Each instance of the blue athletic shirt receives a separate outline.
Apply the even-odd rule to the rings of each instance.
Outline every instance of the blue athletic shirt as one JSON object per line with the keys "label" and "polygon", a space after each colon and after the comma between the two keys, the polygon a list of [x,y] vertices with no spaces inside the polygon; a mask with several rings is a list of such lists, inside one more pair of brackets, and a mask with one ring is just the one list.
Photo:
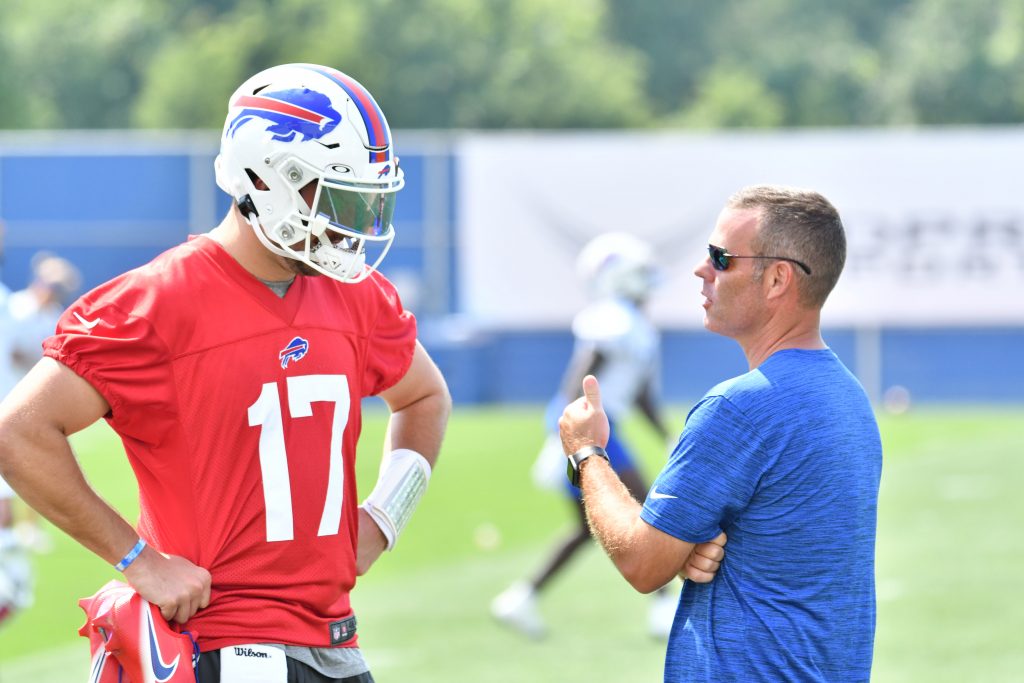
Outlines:
{"label": "blue athletic shirt", "polygon": [[711,540],[724,530],[727,534],[726,556],[715,579],[709,584],[685,583],[668,645],[664,681],[869,681],[875,622],[874,558],[877,500],[882,458],[880,438],[872,408],[860,384],[830,349],[777,351],[755,370],[716,386],[691,410],[678,444],[652,488],[640,515],[645,522],[677,538],[695,543]]}

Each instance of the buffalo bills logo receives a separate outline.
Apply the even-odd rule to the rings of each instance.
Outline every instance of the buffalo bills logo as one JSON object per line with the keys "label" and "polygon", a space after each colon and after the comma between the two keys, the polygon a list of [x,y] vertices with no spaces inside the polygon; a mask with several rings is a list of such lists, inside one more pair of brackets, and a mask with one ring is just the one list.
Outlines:
{"label": "buffalo bills logo", "polygon": [[270,122],[266,130],[274,134],[272,139],[284,142],[292,142],[298,133],[302,135],[301,141],[319,139],[331,132],[341,121],[341,114],[332,107],[330,99],[324,94],[307,89],[289,89],[273,92],[262,92],[257,95],[242,95],[232,105],[243,108],[228,127],[226,135],[232,137],[241,126],[254,119],[263,119]]}
{"label": "buffalo bills logo", "polygon": [[388,165],[384,166],[378,173],[378,179],[389,174],[391,170],[390,165],[389,163]]}
{"label": "buffalo bills logo", "polygon": [[294,337],[284,349],[280,351],[279,356],[282,368],[286,369],[290,361],[299,361],[307,354],[309,347],[308,341],[300,337]]}

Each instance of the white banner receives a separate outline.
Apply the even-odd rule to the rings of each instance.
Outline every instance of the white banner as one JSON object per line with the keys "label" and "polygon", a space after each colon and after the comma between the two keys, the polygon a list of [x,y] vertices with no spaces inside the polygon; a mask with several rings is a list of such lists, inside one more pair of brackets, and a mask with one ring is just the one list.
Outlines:
{"label": "white banner", "polygon": [[701,327],[700,282],[691,271],[706,255],[707,238],[727,197],[742,186],[761,182],[808,187],[821,192],[838,207],[847,231],[848,255],[845,271],[822,313],[825,325],[941,325],[1024,324],[1024,179],[1018,168],[1024,155],[1024,132],[1016,129],[935,129],[918,131],[870,130],[708,134],[648,133],[481,133],[464,136],[458,143],[458,271],[463,310],[486,326],[505,328],[565,327],[585,300],[575,273],[576,254],[591,237],[609,230],[627,230],[653,243],[668,277],[651,304],[654,317],[664,327]]}

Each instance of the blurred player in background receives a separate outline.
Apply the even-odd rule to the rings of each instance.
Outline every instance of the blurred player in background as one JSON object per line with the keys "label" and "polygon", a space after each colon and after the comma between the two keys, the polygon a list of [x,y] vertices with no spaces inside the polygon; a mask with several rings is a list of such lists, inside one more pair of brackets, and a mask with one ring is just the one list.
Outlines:
{"label": "blurred player in background", "polygon": [[[551,554],[531,579],[516,582],[492,601],[493,617],[537,639],[547,631],[537,606],[537,596],[591,538],[578,488],[567,484],[565,459],[557,431],[557,420],[565,406],[578,396],[582,378],[591,373],[601,378],[607,412],[613,425],[607,449],[617,472],[633,497],[642,500],[648,491],[635,456],[617,429],[635,406],[665,443],[669,435],[661,415],[658,384],[660,365],[660,341],[658,331],[645,312],[646,301],[661,279],[650,246],[630,234],[614,232],[597,236],[586,245],[577,259],[577,272],[591,302],[573,319],[574,351],[558,393],[550,402],[545,420],[549,434],[533,468],[534,480],[543,487],[561,489],[571,500],[576,518],[575,530],[555,545]],[[649,611],[649,629],[654,636],[667,637],[674,615],[679,593],[667,586],[659,590]]]}
{"label": "blurred player in background", "polygon": [[[818,192],[775,186],[752,186],[735,193],[723,208],[709,239],[708,256],[694,269],[702,284],[706,329],[738,341],[751,370],[711,389],[690,412],[680,440],[642,505],[633,500],[610,466],[602,448],[609,435],[599,380],[589,376],[583,381],[584,397],[569,405],[560,420],[561,436],[575,478],[582,483],[584,505],[594,532],[623,576],[639,591],[652,591],[680,572],[718,574],[707,583],[686,581],[668,646],[664,681],[866,681],[870,679],[875,619],[874,559],[878,493],[882,453],[877,423],[864,389],[820,336],[820,311],[842,272],[846,251],[845,233],[837,210]],[[728,534],[728,551],[706,554],[698,549],[710,539],[723,542]]]}
{"label": "blurred player in background", "polygon": [[[367,683],[374,680],[359,648],[349,591],[385,549],[392,549],[427,486],[451,407],[446,382],[417,340],[415,319],[402,306],[390,282],[376,270],[396,234],[391,224],[396,194],[405,184],[385,117],[368,91],[351,77],[326,66],[295,64],[270,68],[251,77],[231,95],[216,166],[217,182],[235,201],[220,226],[91,291],[70,306],[44,348],[45,354],[0,409],[0,471],[29,504],[117,569],[142,597],[158,606],[163,617],[199,635],[199,683],[239,680]],[[103,416],[121,437],[139,483],[140,517],[137,530],[97,496],[83,477],[65,438]],[[364,396],[381,396],[391,413],[379,478],[373,491],[359,505],[354,465]],[[161,681],[173,674],[163,668],[152,673]]]}
{"label": "blurred player in background", "polygon": [[34,600],[32,570],[27,547],[21,540],[14,527],[15,494],[6,482],[0,477],[0,628],[14,614],[31,606]]}
{"label": "blurred player in background", "polygon": [[[33,587],[31,566],[26,547],[15,528],[16,495],[4,479],[0,476],[0,627],[18,612],[30,606],[33,601]],[[0,281],[0,399],[6,396],[19,379],[14,364],[14,338],[17,331],[9,313],[11,291]],[[0,221],[0,263],[3,259],[4,224]]]}
{"label": "blurred player in background", "polygon": [[[27,288],[11,293],[7,300],[7,312],[11,322],[10,343],[10,366],[13,370],[10,388],[30,370],[41,357],[43,341],[54,333],[58,321],[65,308],[81,285],[81,275],[77,267],[68,260],[45,251],[39,251],[31,259],[32,279]],[[15,523],[17,535],[22,544],[37,552],[48,552],[52,547],[52,541],[32,508],[24,507],[23,518]]]}
{"label": "blurred player in background", "polygon": [[15,370],[20,378],[32,368],[42,355],[42,342],[53,333],[61,315],[81,285],[81,275],[77,267],[68,260],[45,251],[36,253],[31,260],[32,280],[26,288],[11,294],[8,301],[8,310],[14,325],[12,356]]}

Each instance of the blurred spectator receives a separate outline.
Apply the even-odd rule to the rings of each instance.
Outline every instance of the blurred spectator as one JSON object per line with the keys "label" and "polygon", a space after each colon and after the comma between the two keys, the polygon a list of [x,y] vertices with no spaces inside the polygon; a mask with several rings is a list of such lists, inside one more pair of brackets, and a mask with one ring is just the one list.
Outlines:
{"label": "blurred spectator", "polygon": [[0,477],[0,625],[18,611],[26,608],[32,604],[33,598],[31,565],[28,558],[26,547],[15,532],[13,514],[14,493],[4,480]]}
{"label": "blurred spectator", "polygon": [[[4,480],[0,477],[0,625],[16,612],[29,606],[33,600],[31,568],[24,545],[15,532],[15,495]],[[6,395],[18,380],[19,376],[13,365],[13,343],[16,327],[9,313],[9,305],[12,295],[6,286],[0,282],[0,400]],[[3,254],[3,223],[0,221],[0,261]]]}
{"label": "blurred spectator", "polygon": [[[2,390],[4,397],[42,356],[42,341],[54,332],[58,320],[64,309],[80,286],[81,278],[78,268],[67,260],[41,250],[32,257],[32,280],[25,289],[12,293],[5,293],[3,342],[0,346],[0,352],[3,356],[0,371],[3,375]],[[7,501],[0,504],[0,522],[6,517],[6,528],[15,534],[11,541],[38,552],[48,552],[52,547],[52,541],[44,529],[37,513],[25,505],[23,519],[15,520],[13,493],[4,484],[0,484],[6,490]],[[4,544],[0,540],[0,554]],[[6,492],[0,491],[0,497]]]}
{"label": "blurred spectator", "polygon": [[11,351],[15,370],[19,380],[42,356],[41,341],[54,333],[58,319],[81,285],[81,276],[77,267],[67,260],[47,252],[37,252],[32,259],[33,278],[28,287],[9,295],[7,308],[14,327]]}

